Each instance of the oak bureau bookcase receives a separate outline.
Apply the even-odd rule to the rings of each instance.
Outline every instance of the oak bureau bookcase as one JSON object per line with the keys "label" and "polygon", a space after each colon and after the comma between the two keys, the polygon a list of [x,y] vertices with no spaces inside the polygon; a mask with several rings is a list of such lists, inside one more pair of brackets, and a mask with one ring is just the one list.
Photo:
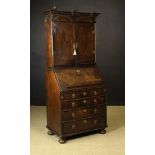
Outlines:
{"label": "oak bureau bookcase", "polygon": [[45,28],[46,50],[47,65],[46,70],[46,80],[47,114],[47,127],[49,130],[48,134],[55,134],[60,137],[59,142],[61,143],[65,143],[66,139],[71,136],[94,131],[99,132],[104,134],[106,132],[105,128],[107,127],[107,117],[105,99],[105,87],[104,82],[97,68],[96,63],[96,33],[95,28],[96,18],[100,13],[87,13],[79,12],[76,10],[72,12],[63,11],[59,11],[56,9],[50,9],[44,12],[45,18]]}

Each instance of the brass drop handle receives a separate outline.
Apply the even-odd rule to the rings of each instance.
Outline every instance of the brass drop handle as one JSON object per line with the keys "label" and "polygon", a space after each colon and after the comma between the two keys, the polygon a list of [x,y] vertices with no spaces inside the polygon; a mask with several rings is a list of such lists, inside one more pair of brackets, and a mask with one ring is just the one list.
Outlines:
{"label": "brass drop handle", "polygon": [[72,98],[75,98],[75,93],[73,93],[72,96]]}
{"label": "brass drop handle", "polygon": [[94,112],[95,113],[97,113],[97,109],[95,107]]}
{"label": "brass drop handle", "polygon": [[73,119],[75,117],[75,113],[73,111],[72,115]]}
{"label": "brass drop handle", "polygon": [[72,127],[73,130],[75,128],[75,124],[73,124]]}
{"label": "brass drop handle", "polygon": [[94,100],[94,103],[97,103],[96,97]]}
{"label": "brass drop handle", "polygon": [[86,108],[85,110],[84,108],[83,112],[87,112]]}
{"label": "brass drop handle", "polygon": [[88,102],[85,100],[83,100],[84,105],[86,103]]}
{"label": "brass drop handle", "polygon": [[72,107],[75,107],[75,102],[72,102]]}
{"label": "brass drop handle", "polygon": [[87,120],[83,120],[83,123],[86,124],[87,122]]}
{"label": "brass drop handle", "polygon": [[98,92],[94,91],[94,95],[97,95],[97,93]]}
{"label": "brass drop handle", "polygon": [[88,94],[85,92],[83,92],[83,96],[86,96]]}
{"label": "brass drop handle", "polygon": [[97,124],[97,120],[94,120],[94,124]]}

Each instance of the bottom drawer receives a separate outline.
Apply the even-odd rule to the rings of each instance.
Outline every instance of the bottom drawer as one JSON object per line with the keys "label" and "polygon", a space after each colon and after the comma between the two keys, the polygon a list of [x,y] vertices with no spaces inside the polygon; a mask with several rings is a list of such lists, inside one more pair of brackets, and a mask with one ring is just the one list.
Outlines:
{"label": "bottom drawer", "polygon": [[105,127],[106,123],[105,125],[105,118],[101,117],[94,117],[96,118],[82,119],[84,120],[72,121],[63,123],[63,134],[77,133],[83,131],[91,129],[100,128]]}

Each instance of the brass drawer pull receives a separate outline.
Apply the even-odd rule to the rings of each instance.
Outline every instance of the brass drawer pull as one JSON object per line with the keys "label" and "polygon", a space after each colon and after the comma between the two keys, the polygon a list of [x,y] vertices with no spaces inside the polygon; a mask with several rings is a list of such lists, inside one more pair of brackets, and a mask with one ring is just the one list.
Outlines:
{"label": "brass drawer pull", "polygon": [[75,98],[75,93],[72,93],[72,98]]}
{"label": "brass drawer pull", "polygon": [[88,94],[85,92],[83,92],[83,96],[86,96]]}
{"label": "brass drawer pull", "polygon": [[98,121],[96,120],[94,120],[94,124],[97,124]]}
{"label": "brass drawer pull", "polygon": [[97,109],[95,107],[94,112],[95,113],[97,113]]}
{"label": "brass drawer pull", "polygon": [[85,100],[83,100],[84,105],[86,103],[88,102]]}
{"label": "brass drawer pull", "polygon": [[83,112],[87,112],[87,110],[85,109],[83,109]]}
{"label": "brass drawer pull", "polygon": [[72,113],[72,117],[75,117],[75,113],[73,111]]}
{"label": "brass drawer pull", "polygon": [[94,91],[94,95],[97,95],[97,93],[98,92]]}
{"label": "brass drawer pull", "polygon": [[72,107],[75,107],[75,102],[72,102]]}
{"label": "brass drawer pull", "polygon": [[97,103],[96,97],[94,100],[94,103]]}
{"label": "brass drawer pull", "polygon": [[75,124],[73,124],[72,127],[73,130],[75,128]]}
{"label": "brass drawer pull", "polygon": [[87,122],[87,120],[83,120],[83,123],[86,124]]}

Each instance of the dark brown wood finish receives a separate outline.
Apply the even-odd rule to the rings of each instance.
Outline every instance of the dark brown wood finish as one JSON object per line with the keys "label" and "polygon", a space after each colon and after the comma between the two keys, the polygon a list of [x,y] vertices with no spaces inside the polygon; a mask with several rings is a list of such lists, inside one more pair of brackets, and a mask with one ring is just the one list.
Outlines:
{"label": "dark brown wood finish", "polygon": [[[94,131],[103,131],[100,133],[104,133],[107,126],[106,114],[105,93],[105,87],[103,79],[100,74],[96,66],[95,61],[95,19],[98,14],[96,13],[81,13],[76,11],[72,12],[68,12],[53,10],[49,10],[45,12],[45,28],[47,64],[46,80],[47,112],[47,127],[49,130],[48,134],[51,135],[56,134],[60,137],[59,142],[61,143],[65,143],[66,138],[71,136]],[[72,55],[76,51],[77,56]]]}
{"label": "dark brown wood finish", "polygon": [[78,49],[79,57],[79,62],[77,63],[82,64],[91,64],[95,63],[95,33],[94,22],[93,24],[91,23],[77,23],[76,27],[77,35],[76,34],[77,38]]}
{"label": "dark brown wood finish", "polygon": [[54,26],[53,35],[53,41],[54,55],[55,65],[59,65],[74,64],[73,47],[73,24],[70,22],[53,22],[53,28]]}
{"label": "dark brown wood finish", "polygon": [[47,68],[51,68],[53,65],[54,63],[53,60],[54,62],[53,57],[53,47],[52,46],[53,42],[53,38],[51,34],[52,28],[52,26],[50,16],[46,16],[48,17],[45,17],[45,31],[46,45],[46,56]]}

